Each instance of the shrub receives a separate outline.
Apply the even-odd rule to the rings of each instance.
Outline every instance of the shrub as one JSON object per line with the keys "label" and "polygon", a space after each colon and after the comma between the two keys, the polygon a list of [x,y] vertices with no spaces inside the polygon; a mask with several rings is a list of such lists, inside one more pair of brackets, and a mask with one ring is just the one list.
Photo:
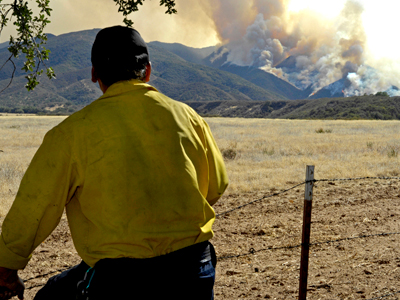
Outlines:
{"label": "shrub", "polygon": [[332,133],[332,130],[330,129],[325,130],[322,128],[320,128],[314,131],[317,133]]}
{"label": "shrub", "polygon": [[378,92],[374,95],[376,96],[380,96],[389,97],[389,94],[386,92]]}
{"label": "shrub", "polygon": [[19,114],[23,114],[24,113],[23,109],[19,108],[14,108],[10,111],[13,113]]}
{"label": "shrub", "polygon": [[263,149],[263,154],[270,156],[274,155],[275,151],[273,147],[268,149],[267,148]]}
{"label": "shrub", "polygon": [[393,157],[393,158],[398,156],[398,149],[397,149],[394,147],[390,147],[390,149],[388,151],[388,155],[389,157]]}
{"label": "shrub", "polygon": [[237,154],[237,151],[234,149],[229,149],[231,148],[222,150],[222,154],[224,158],[228,160],[232,160],[236,158]]}

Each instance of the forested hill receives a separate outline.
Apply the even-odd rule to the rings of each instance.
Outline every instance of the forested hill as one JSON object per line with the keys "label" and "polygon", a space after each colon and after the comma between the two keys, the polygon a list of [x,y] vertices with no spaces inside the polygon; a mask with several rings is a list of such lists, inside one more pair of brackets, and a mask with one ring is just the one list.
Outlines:
{"label": "forested hill", "polygon": [[219,101],[205,103],[193,102],[187,103],[203,116],[239,117],[248,118],[270,118],[293,119],[342,119],[353,120],[357,119],[384,120],[400,120],[400,97],[376,96],[366,96],[343,98],[329,98],[310,100],[278,101],[229,102]]}

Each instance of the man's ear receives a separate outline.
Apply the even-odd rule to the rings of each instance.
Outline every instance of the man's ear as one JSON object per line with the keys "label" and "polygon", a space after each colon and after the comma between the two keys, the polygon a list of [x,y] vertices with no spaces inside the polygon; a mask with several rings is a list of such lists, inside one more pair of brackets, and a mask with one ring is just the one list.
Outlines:
{"label": "man's ear", "polygon": [[150,61],[146,67],[146,73],[145,77],[144,82],[149,82],[150,80],[151,72],[152,70],[151,63]]}
{"label": "man's ear", "polygon": [[96,83],[98,80],[96,72],[93,66],[92,65],[91,74],[91,79],[93,83]]}
{"label": "man's ear", "polygon": [[91,74],[92,79],[91,77],[91,79],[93,83],[97,83],[96,82],[99,84],[99,87],[103,93],[104,94],[108,88],[108,86],[104,85],[101,79],[99,78],[98,77],[96,72],[93,66],[92,65]]}

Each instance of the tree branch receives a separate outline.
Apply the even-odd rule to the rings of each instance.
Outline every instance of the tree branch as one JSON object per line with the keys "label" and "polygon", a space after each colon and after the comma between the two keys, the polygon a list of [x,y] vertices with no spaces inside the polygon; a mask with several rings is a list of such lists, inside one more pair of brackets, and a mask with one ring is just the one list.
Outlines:
{"label": "tree branch", "polygon": [[[122,13],[124,17],[123,21],[126,26],[131,27],[134,25],[133,21],[128,19],[128,17],[130,14],[139,10],[139,5],[143,5],[144,0],[113,0],[116,4],[118,7],[118,12]],[[160,0],[160,6],[165,6],[167,9],[166,14],[176,14],[177,10],[173,7],[175,7],[175,0]]]}
{"label": "tree branch", "polygon": [[13,71],[9,82],[7,86],[0,91],[0,93],[1,93],[7,89],[11,84],[14,78],[15,73],[16,69],[16,66],[12,59],[13,55],[11,55],[2,66],[0,69],[0,72],[6,64],[10,61],[13,65]]}

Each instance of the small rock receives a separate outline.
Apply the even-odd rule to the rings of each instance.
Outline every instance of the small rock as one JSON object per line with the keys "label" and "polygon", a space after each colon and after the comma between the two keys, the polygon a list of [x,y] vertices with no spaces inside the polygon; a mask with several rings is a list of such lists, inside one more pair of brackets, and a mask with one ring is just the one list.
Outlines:
{"label": "small rock", "polygon": [[229,270],[227,272],[226,270],[226,275],[230,276],[238,274],[240,274],[240,273],[235,271]]}
{"label": "small rock", "polygon": [[256,233],[256,235],[261,236],[266,234],[266,232],[262,229],[260,230]]}

